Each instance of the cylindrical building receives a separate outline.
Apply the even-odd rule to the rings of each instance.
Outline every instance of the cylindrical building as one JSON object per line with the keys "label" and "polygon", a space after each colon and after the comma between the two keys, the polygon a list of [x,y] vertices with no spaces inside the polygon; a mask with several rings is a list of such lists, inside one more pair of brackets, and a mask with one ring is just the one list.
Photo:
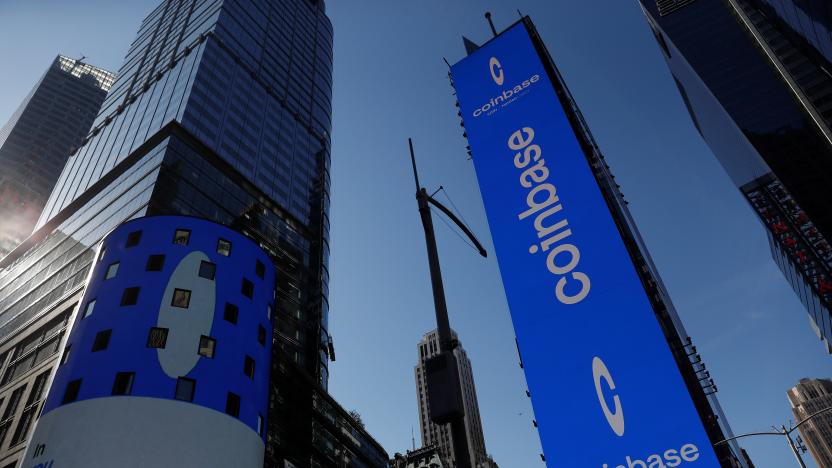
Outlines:
{"label": "cylindrical building", "polygon": [[252,240],[227,227],[197,218],[176,216],[143,217],[123,224],[104,237],[49,393],[22,466],[63,467],[263,467],[274,304],[275,270],[267,255]]}

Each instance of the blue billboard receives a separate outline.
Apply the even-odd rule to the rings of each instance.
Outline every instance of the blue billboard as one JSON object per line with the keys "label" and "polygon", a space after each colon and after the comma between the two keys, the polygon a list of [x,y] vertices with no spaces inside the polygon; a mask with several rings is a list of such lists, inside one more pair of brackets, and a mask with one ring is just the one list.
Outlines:
{"label": "blue billboard", "polygon": [[712,467],[720,466],[620,233],[523,21],[518,23],[452,67],[451,71],[468,137],[538,425],[548,466],[613,468]]}

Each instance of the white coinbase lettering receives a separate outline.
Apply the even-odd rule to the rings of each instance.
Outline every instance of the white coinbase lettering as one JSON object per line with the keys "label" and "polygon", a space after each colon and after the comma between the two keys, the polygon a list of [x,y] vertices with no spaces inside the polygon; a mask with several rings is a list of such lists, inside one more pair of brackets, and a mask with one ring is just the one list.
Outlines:
{"label": "white coinbase lettering", "polygon": [[[524,170],[519,177],[519,183],[523,188],[530,189],[526,197],[527,209],[518,215],[520,221],[534,215],[533,225],[540,243],[529,247],[529,253],[534,254],[540,251],[547,252],[546,265],[550,273],[559,277],[555,284],[555,295],[559,302],[568,305],[579,303],[589,294],[591,282],[589,276],[582,272],[575,270],[580,261],[580,250],[573,243],[559,243],[573,235],[567,220],[560,215],[555,216],[563,210],[555,186],[547,181],[550,173],[542,156],[544,150],[537,144],[532,144],[535,134],[531,127],[524,127],[512,133],[507,142],[509,149],[516,152],[513,159],[514,167]],[[567,289],[575,293],[568,293]]]}
{"label": "white coinbase lettering", "polygon": [[686,462],[693,462],[699,459],[699,450],[696,445],[688,443],[682,446],[679,450],[673,449],[669,449],[661,453],[652,454],[643,460],[629,456],[625,457],[625,464],[620,464],[611,466],[606,463],[602,464],[602,468],[674,468]]}

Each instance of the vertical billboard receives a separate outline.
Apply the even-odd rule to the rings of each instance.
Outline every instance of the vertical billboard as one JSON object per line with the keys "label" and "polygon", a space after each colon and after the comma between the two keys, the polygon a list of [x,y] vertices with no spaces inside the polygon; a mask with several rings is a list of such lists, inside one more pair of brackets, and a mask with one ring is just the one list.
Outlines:
{"label": "vertical billboard", "polygon": [[720,466],[619,231],[526,26],[522,20],[452,67],[451,71],[470,145],[536,417],[547,464],[556,467],[641,468],[676,467],[716,467]]}

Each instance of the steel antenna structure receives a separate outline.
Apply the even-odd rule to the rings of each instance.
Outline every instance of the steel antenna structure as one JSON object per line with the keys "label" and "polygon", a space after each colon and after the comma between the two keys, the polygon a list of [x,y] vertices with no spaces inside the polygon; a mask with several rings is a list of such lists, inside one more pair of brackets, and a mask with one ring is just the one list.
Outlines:
{"label": "steel antenna structure", "polygon": [[468,445],[464,418],[465,414],[457,360],[454,351],[459,342],[452,337],[445,297],[430,205],[434,206],[449,218],[472,242],[482,257],[487,257],[487,252],[467,226],[445,206],[428,194],[427,190],[420,185],[413,147],[412,138],[408,141],[416,188],[416,197],[425,235],[439,341],[439,354],[425,361],[425,376],[431,419],[435,424],[450,424],[453,442],[454,456],[457,468],[473,468]]}

